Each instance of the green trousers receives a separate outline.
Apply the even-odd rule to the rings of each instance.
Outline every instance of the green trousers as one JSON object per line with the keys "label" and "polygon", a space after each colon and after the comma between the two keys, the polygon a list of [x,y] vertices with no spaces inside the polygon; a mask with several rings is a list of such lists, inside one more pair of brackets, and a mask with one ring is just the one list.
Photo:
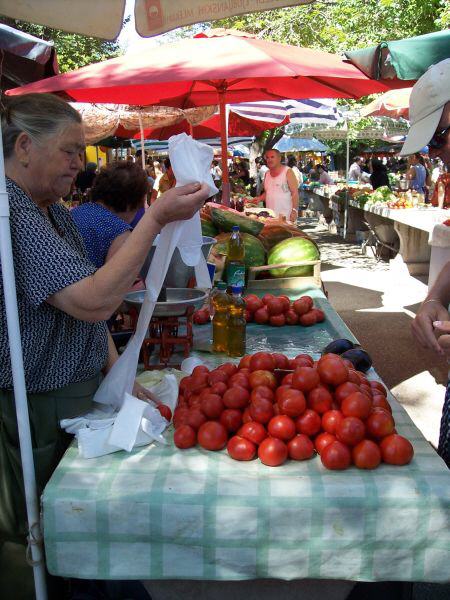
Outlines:
{"label": "green trousers", "polygon": [[[38,496],[42,494],[45,486],[73,438],[58,426],[61,419],[74,417],[89,411],[92,406],[92,400],[100,380],[97,376],[87,381],[69,385],[58,390],[28,395],[28,407]],[[27,532],[27,522],[24,490],[14,396],[13,391],[0,389],[0,542],[8,541],[12,542],[25,543]]]}

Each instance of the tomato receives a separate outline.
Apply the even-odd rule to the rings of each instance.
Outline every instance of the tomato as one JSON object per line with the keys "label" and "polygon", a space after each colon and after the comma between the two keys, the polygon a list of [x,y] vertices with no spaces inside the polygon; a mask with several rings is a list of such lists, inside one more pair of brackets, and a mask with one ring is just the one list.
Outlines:
{"label": "tomato", "polygon": [[218,367],[218,370],[220,370],[224,372],[230,377],[238,371],[238,369],[236,365],[232,363],[224,363]]}
{"label": "tomato", "polygon": [[349,374],[348,381],[357,385],[359,390],[360,381],[359,377],[356,371],[353,369],[349,367]]}
{"label": "tomato", "polygon": [[190,412],[188,408],[177,407],[174,412],[173,419],[173,424],[175,428],[176,429],[181,426],[187,424],[187,420],[189,413]]}
{"label": "tomato", "polygon": [[269,422],[274,415],[273,405],[271,401],[261,397],[257,397],[251,403],[249,407],[249,414],[253,420],[264,424]]}
{"label": "tomato", "polygon": [[315,368],[304,366],[296,368],[293,374],[292,381],[292,386],[297,389],[303,392],[308,392],[312,390],[320,384],[319,374]]}
{"label": "tomato", "polygon": [[210,374],[204,371],[200,371],[195,374],[192,375],[192,383],[197,387],[201,385],[202,386],[207,386],[208,384],[208,375]]}
{"label": "tomato", "polygon": [[254,443],[245,438],[235,435],[228,440],[227,447],[227,451],[230,457],[235,460],[246,461],[252,460],[256,455],[256,447]]}
{"label": "tomato", "polygon": [[289,297],[285,295],[282,295],[277,298],[283,303],[283,312],[289,311],[291,304]]}
{"label": "tomato", "polygon": [[281,414],[294,418],[298,417],[303,414],[306,408],[306,400],[304,394],[300,390],[292,389],[286,389],[281,392],[277,398],[277,403]]}
{"label": "tomato", "polygon": [[355,392],[359,392],[359,385],[356,384],[349,381],[347,381],[336,388],[334,392],[334,397],[339,406],[345,398]]}
{"label": "tomato", "polygon": [[280,353],[272,353],[272,356],[275,362],[275,368],[278,369],[289,369],[289,359],[284,354]]}
{"label": "tomato", "polygon": [[227,408],[244,408],[249,404],[250,394],[248,390],[242,387],[238,386],[233,386],[226,391],[222,397],[223,403]]}
{"label": "tomato", "polygon": [[303,296],[293,302],[293,308],[296,313],[300,316],[305,314],[309,312],[313,307],[313,303],[312,299],[308,296]]}
{"label": "tomato", "polygon": [[264,324],[268,323],[269,319],[269,312],[267,307],[263,305],[263,307],[255,311],[254,315],[253,316],[255,322],[259,324]]}
{"label": "tomato", "polygon": [[299,324],[303,326],[311,326],[317,323],[317,319],[316,315],[314,311],[309,311],[308,313],[304,314],[299,317]]}
{"label": "tomato", "polygon": [[275,394],[275,401],[277,401],[282,398],[283,393],[293,388],[291,386],[286,384],[282,384],[276,389]]}
{"label": "tomato", "polygon": [[197,441],[197,436],[196,432],[193,428],[188,425],[181,425],[174,433],[174,442],[177,447],[181,449],[185,449],[190,448],[196,445]]}
{"label": "tomato", "polygon": [[412,444],[407,439],[400,435],[394,433],[384,438],[380,443],[380,448],[383,461],[386,463],[399,466],[408,464],[412,460],[414,452]]}
{"label": "tomato", "polygon": [[372,389],[369,385],[361,384],[360,387],[360,392],[364,394],[369,398],[372,399]]}
{"label": "tomato", "polygon": [[286,460],[288,456],[288,449],[286,444],[281,440],[277,438],[272,438],[268,437],[259,445],[258,452],[258,456],[263,464],[274,467],[283,464]]}
{"label": "tomato", "polygon": [[163,418],[165,418],[170,424],[170,422],[172,418],[172,412],[169,406],[168,406],[164,404],[160,404],[155,408],[157,408]]}
{"label": "tomato", "polygon": [[321,427],[321,417],[314,411],[310,409],[306,409],[302,415],[296,419],[296,427],[298,432],[306,435],[311,437],[315,435],[320,431]]}
{"label": "tomato", "polygon": [[229,378],[228,374],[223,370],[216,369],[212,371],[211,371],[208,376],[208,382],[210,386],[212,386],[219,382],[222,383],[227,383],[227,382]]}
{"label": "tomato", "polygon": [[272,389],[267,386],[258,386],[253,389],[251,393],[250,398],[251,401],[257,397],[257,396],[265,398],[273,402],[275,397],[275,395]]}
{"label": "tomato", "polygon": [[380,439],[386,437],[394,432],[395,425],[394,420],[389,412],[384,410],[379,410],[371,413],[366,422],[366,426],[368,434],[372,437]]}
{"label": "tomato", "polygon": [[338,441],[334,441],[324,448],[321,455],[321,461],[325,468],[332,470],[343,470],[347,468],[351,465],[351,453],[348,447],[344,444]]}
{"label": "tomato", "polygon": [[336,428],[336,436],[339,441],[349,446],[354,446],[364,439],[365,435],[365,425],[358,417],[346,417],[342,421]]}
{"label": "tomato", "polygon": [[214,419],[219,418],[225,408],[224,404],[222,400],[221,396],[213,394],[208,394],[202,398],[201,405],[201,409],[205,416],[210,419]]}
{"label": "tomato", "polygon": [[288,373],[288,374],[284,376],[281,383],[283,384],[281,385],[287,385],[291,386],[292,384],[293,373]]}
{"label": "tomato", "polygon": [[186,420],[186,424],[190,426],[195,430],[197,430],[208,420],[200,408],[194,406],[189,412]]}
{"label": "tomato", "polygon": [[189,398],[188,403],[189,408],[192,408],[196,406],[199,407],[201,403],[200,395],[196,394],[192,394]]}
{"label": "tomato", "polygon": [[372,389],[374,394],[376,393],[384,396],[387,397],[387,391],[385,387],[381,382],[377,381],[369,380],[369,384]]}
{"label": "tomato", "polygon": [[242,421],[244,424],[253,420],[250,414],[249,407],[246,407],[244,410],[243,414],[242,412]]}
{"label": "tomato", "polygon": [[208,309],[201,309],[196,311],[195,311],[193,315],[193,323],[198,325],[202,325],[206,324],[209,320],[210,318],[210,314]]}
{"label": "tomato", "polygon": [[233,433],[237,431],[241,427],[242,423],[242,412],[238,409],[225,409],[220,416],[220,421],[227,431]]}
{"label": "tomato", "polygon": [[316,322],[323,322],[325,319],[325,313],[321,309],[313,308],[310,312],[314,313],[316,318]]}
{"label": "tomato", "polygon": [[249,376],[249,383],[251,388],[254,389],[261,386],[265,386],[275,390],[277,386],[277,381],[275,376],[272,371],[266,370],[256,370],[251,372]]}
{"label": "tomato", "polygon": [[332,358],[328,358],[324,361],[323,358],[319,361],[317,369],[322,382],[332,385],[336,387],[348,381],[349,370],[340,357],[336,359]]}
{"label": "tomato", "polygon": [[371,412],[372,408],[372,403],[371,399],[361,392],[355,392],[344,399],[341,405],[341,411],[345,417],[357,417],[362,420],[367,419]]}
{"label": "tomato", "polygon": [[223,382],[218,382],[212,386],[210,390],[212,394],[216,394],[222,396],[228,390],[227,385]]}
{"label": "tomato", "polygon": [[250,363],[251,355],[245,355],[240,361],[238,367],[240,370],[244,368],[249,368]]}
{"label": "tomato", "polygon": [[228,382],[228,387],[233,387],[237,385],[241,387],[243,387],[247,389],[250,389],[250,385],[248,376],[244,373],[243,374],[242,370],[231,376]]}
{"label": "tomato", "polygon": [[302,353],[298,355],[293,359],[299,361],[301,360],[306,362],[310,364],[304,366],[311,366],[311,368],[314,364],[314,361],[312,357],[310,355],[303,353]]}
{"label": "tomato", "polygon": [[364,469],[372,469],[377,468],[381,461],[381,453],[380,449],[376,443],[370,440],[364,439],[352,449],[352,454],[353,462],[357,468]]}
{"label": "tomato", "polygon": [[276,297],[272,294],[268,293],[262,297],[262,301],[264,305],[266,305],[268,301],[275,298]]}
{"label": "tomato", "polygon": [[288,449],[289,457],[294,460],[305,460],[311,458],[314,454],[314,446],[310,438],[305,435],[301,434],[296,434],[288,443]]}
{"label": "tomato", "polygon": [[239,371],[241,374],[245,374],[248,377],[250,373],[251,372],[249,368],[243,367],[239,369]]}
{"label": "tomato", "polygon": [[286,319],[283,313],[275,315],[274,315],[269,318],[269,324],[272,326],[280,327],[285,325],[286,323]]}
{"label": "tomato", "polygon": [[296,434],[296,426],[294,421],[288,416],[283,414],[281,415],[275,416],[269,421],[268,426],[268,432],[270,436],[281,439],[287,441],[293,438]]}
{"label": "tomato", "polygon": [[[203,389],[207,387],[207,384],[205,380],[204,383],[201,379],[192,378],[191,383],[190,381],[189,387],[186,393],[189,392],[196,394],[199,394]],[[207,377],[206,373],[204,377]]]}
{"label": "tomato", "polygon": [[252,294],[248,294],[244,299],[247,309],[251,311],[253,313],[264,306],[264,304],[261,299],[257,296]]}
{"label": "tomato", "polygon": [[320,455],[325,447],[336,440],[336,436],[327,432],[322,432],[315,438],[314,443],[315,448],[319,455]]}
{"label": "tomato", "polygon": [[335,435],[337,427],[342,421],[344,417],[343,417],[342,413],[338,410],[330,410],[325,412],[322,416],[322,429],[326,432]]}
{"label": "tomato", "polygon": [[383,408],[389,411],[390,412],[392,412],[392,409],[389,403],[385,397],[381,395],[374,395],[373,397],[372,404],[374,408],[377,407]]}
{"label": "tomato", "polygon": [[204,449],[214,451],[220,450],[224,448],[227,442],[228,438],[227,430],[225,428],[222,424],[216,421],[208,421],[202,424],[197,433],[198,442]]}
{"label": "tomato", "polygon": [[319,386],[310,391],[307,397],[307,403],[309,408],[320,414],[323,414],[331,410],[333,398],[330,392],[324,386],[320,385]]}
{"label": "tomato", "polygon": [[238,431],[238,435],[245,438],[258,445],[268,436],[267,431],[264,426],[260,423],[255,421],[250,421],[243,424]]}
{"label": "tomato", "polygon": [[270,316],[279,315],[283,314],[284,302],[278,298],[272,298],[274,299],[269,299],[266,303]]}
{"label": "tomato", "polygon": [[299,324],[298,323],[298,321],[299,317],[296,312],[292,309],[289,309],[284,313],[285,315],[286,324],[291,326]]}
{"label": "tomato", "polygon": [[245,319],[247,323],[252,322],[253,320],[253,314],[250,310],[246,309],[245,312]]}
{"label": "tomato", "polygon": [[250,371],[257,371],[262,370],[269,371],[273,371],[275,367],[275,361],[271,354],[267,352],[257,352],[251,356],[249,365]]}

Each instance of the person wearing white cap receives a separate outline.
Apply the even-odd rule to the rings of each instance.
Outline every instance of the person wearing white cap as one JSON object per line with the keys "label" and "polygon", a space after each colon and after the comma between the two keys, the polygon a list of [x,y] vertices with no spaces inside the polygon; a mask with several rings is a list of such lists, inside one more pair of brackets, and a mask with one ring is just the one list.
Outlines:
{"label": "person wearing white cap", "polygon": [[[445,165],[450,169],[450,57],[429,68],[413,87],[410,99],[410,115],[411,127],[400,154],[406,155],[415,153],[428,144],[430,158],[441,158]],[[443,268],[417,313],[412,325],[412,333],[421,345],[434,351],[450,360],[450,316],[448,310],[450,302],[450,261]],[[438,452],[450,468],[450,383],[448,383],[442,415]]]}

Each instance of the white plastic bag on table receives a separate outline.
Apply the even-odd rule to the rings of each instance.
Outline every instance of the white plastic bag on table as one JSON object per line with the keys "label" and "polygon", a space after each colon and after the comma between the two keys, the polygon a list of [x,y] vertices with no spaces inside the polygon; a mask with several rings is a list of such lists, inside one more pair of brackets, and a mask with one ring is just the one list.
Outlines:
{"label": "white plastic bag on table", "polygon": [[[131,338],[124,352],[118,359],[102,382],[93,399],[100,404],[111,405],[119,410],[107,441],[108,446],[120,449],[131,450],[139,437],[148,435],[148,443],[154,439],[162,439],[160,434],[168,424],[155,408],[131,395],[135,378],[140,349],[144,339],[175,248],[179,248],[182,259],[189,266],[194,267],[198,288],[211,288],[211,283],[205,259],[202,252],[202,239],[200,218],[197,212],[190,220],[169,223],[161,231],[155,251],[146,279],[146,293],[140,312],[135,334]],[[183,133],[169,139],[169,154],[178,187],[190,183],[197,182],[206,183],[209,187],[211,196],[217,193],[210,172],[210,167],[213,156],[212,148],[196,141]]]}

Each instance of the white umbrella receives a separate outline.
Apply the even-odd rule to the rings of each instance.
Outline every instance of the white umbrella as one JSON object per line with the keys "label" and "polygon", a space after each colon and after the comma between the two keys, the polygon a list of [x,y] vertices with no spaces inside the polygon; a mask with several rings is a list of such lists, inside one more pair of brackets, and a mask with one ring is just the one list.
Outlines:
{"label": "white umbrella", "polygon": [[[5,16],[68,31],[111,40],[117,38],[123,26],[125,7],[125,0],[41,0],[33,2],[26,0],[2,0],[1,13]],[[211,0],[142,0],[135,0],[134,7],[136,30],[141,36],[148,37],[160,34],[182,26],[211,21],[240,14],[311,3],[316,0],[247,0],[243,2],[211,2]]]}

